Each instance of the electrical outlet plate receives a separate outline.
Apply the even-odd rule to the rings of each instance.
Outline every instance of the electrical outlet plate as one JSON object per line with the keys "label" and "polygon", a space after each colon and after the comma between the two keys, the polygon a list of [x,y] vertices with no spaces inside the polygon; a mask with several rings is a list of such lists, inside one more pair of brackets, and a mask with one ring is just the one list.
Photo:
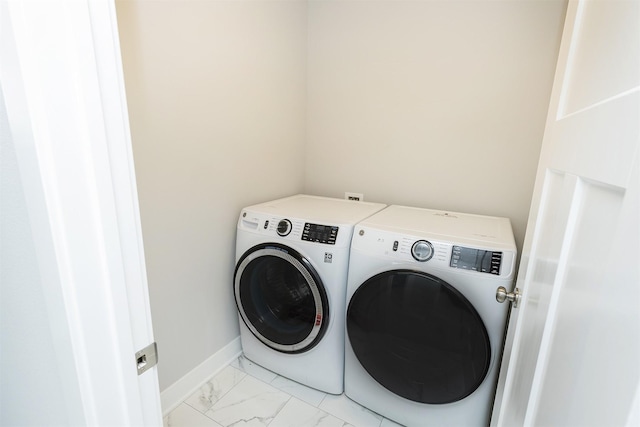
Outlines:
{"label": "electrical outlet plate", "polygon": [[345,192],[345,194],[344,198],[348,200],[355,201],[364,201],[364,195],[363,193]]}

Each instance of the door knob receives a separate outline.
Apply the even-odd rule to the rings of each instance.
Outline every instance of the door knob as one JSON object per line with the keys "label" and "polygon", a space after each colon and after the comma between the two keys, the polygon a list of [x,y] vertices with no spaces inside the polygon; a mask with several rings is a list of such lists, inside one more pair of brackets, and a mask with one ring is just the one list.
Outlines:
{"label": "door knob", "polygon": [[514,292],[508,292],[506,288],[501,286],[496,289],[496,302],[502,303],[507,300],[512,303],[514,308],[517,308],[521,299],[521,295],[519,289],[517,288],[514,289]]}

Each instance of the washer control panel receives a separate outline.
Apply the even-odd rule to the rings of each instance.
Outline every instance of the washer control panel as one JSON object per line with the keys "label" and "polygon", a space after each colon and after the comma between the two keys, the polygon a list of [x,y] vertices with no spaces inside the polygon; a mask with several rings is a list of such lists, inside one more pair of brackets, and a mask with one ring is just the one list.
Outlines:
{"label": "washer control panel", "polygon": [[333,245],[336,243],[339,227],[333,226],[309,223],[305,223],[301,239],[307,241]]}
{"label": "washer control panel", "polygon": [[246,232],[257,233],[275,239],[283,239],[290,242],[299,241],[325,245],[330,245],[336,248],[349,248],[351,243],[351,239],[353,232],[353,227],[348,224],[340,223],[324,223],[312,222],[313,219],[308,220],[292,217],[280,217],[267,214],[261,214],[243,210],[238,221],[237,229]]}

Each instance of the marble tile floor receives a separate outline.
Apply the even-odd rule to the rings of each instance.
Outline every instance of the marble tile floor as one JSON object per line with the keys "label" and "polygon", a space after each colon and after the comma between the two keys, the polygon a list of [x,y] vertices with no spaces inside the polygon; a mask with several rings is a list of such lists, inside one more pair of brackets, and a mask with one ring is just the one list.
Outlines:
{"label": "marble tile floor", "polygon": [[399,425],[353,402],[344,395],[331,395],[299,384],[267,370],[241,356],[203,384],[200,388],[164,418],[164,427],[334,427],[400,427]]}

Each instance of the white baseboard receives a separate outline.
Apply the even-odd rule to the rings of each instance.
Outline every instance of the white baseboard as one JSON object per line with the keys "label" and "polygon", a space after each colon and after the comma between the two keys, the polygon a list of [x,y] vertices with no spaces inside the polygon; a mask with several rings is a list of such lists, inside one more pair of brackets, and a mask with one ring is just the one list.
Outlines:
{"label": "white baseboard", "polygon": [[177,407],[211,377],[227,366],[229,363],[239,356],[242,350],[239,336],[224,347],[177,381],[160,393],[163,417]]}

